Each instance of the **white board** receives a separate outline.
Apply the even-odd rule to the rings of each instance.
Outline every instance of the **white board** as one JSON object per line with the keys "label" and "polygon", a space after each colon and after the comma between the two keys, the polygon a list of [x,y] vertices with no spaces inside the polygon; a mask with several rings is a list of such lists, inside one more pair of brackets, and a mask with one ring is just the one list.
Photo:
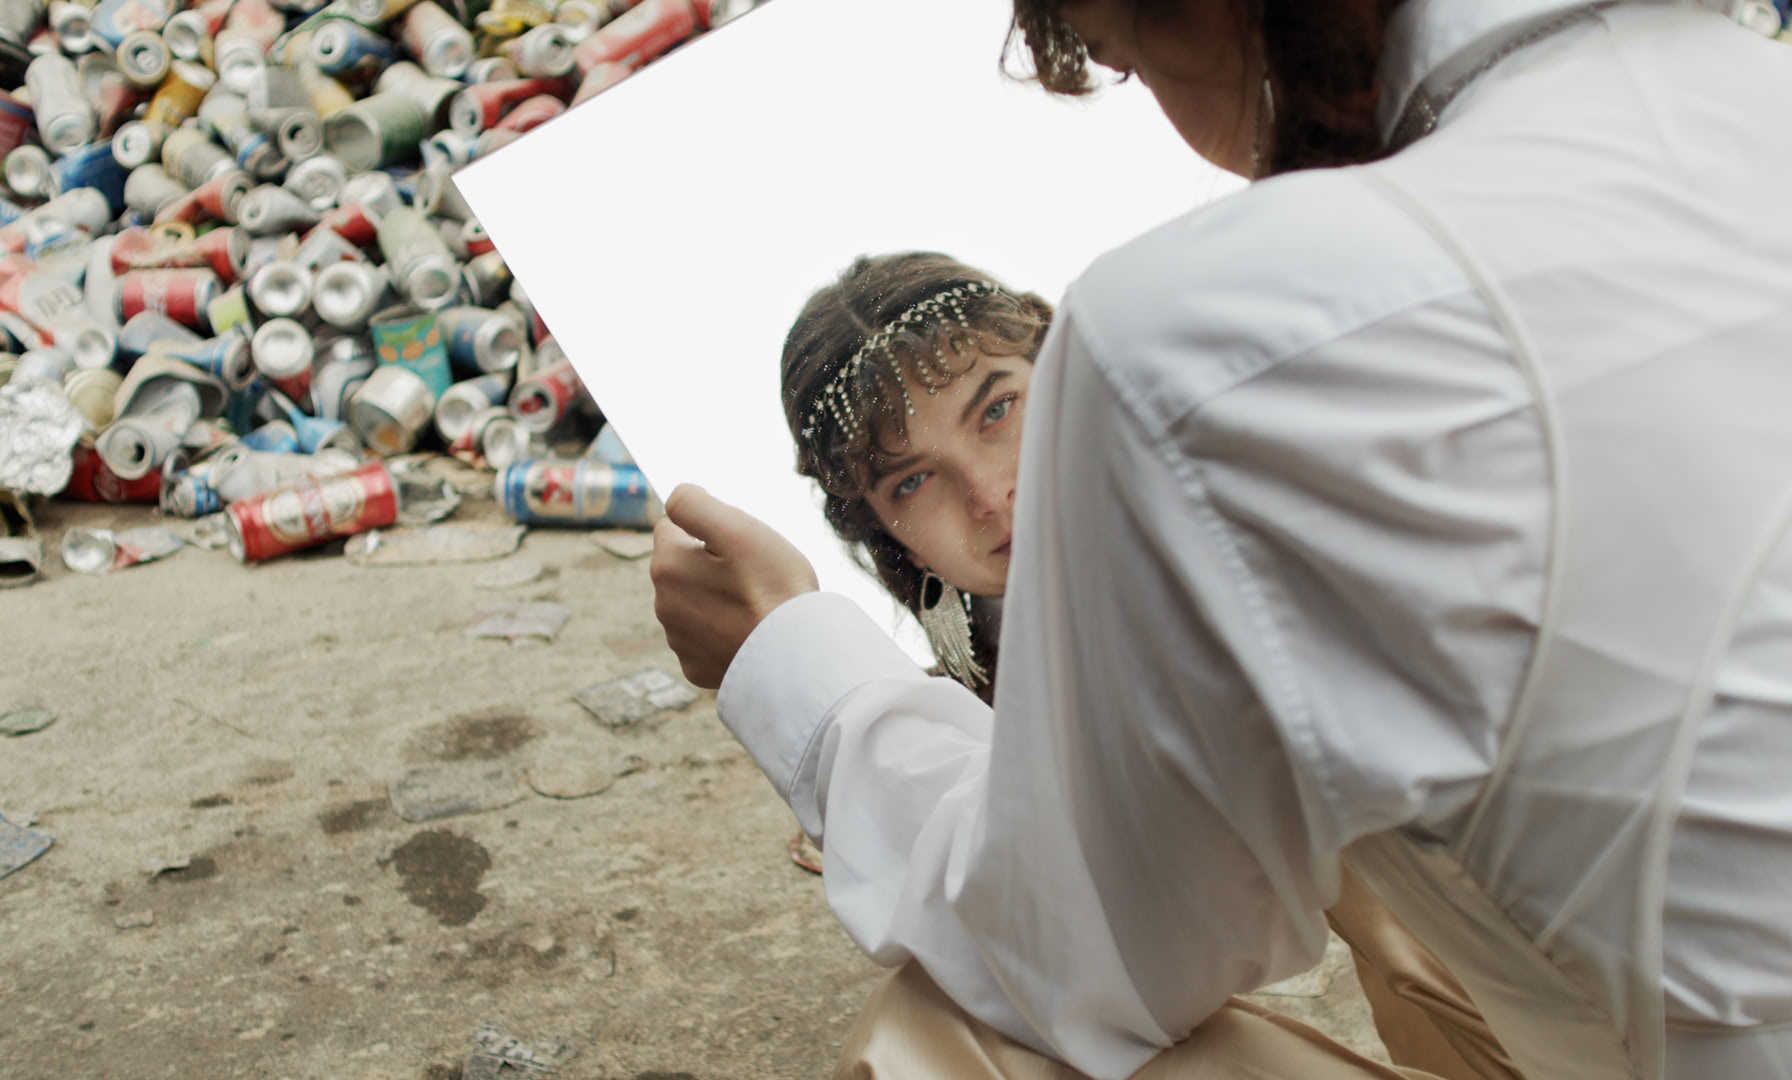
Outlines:
{"label": "white board", "polygon": [[1140,84],[1125,84],[1070,102],[1001,75],[1000,62],[1011,10],[1007,0],[769,0],[456,175],[457,185],[658,493],[692,481],[774,526],[812,559],[823,587],[852,596],[918,658],[930,658],[918,627],[848,556],[822,520],[816,486],[794,473],[794,452],[778,399],[783,338],[804,301],[860,255],[913,250],[941,251],[1052,301],[1095,256],[1168,218],[1241,185],[1186,149]]}

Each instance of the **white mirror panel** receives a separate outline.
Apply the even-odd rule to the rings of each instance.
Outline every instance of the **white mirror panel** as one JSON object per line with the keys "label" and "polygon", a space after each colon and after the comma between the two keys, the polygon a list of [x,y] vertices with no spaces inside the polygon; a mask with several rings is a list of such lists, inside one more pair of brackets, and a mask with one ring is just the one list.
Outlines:
{"label": "white mirror panel", "polygon": [[779,402],[779,365],[783,339],[804,301],[860,255],[909,250],[940,251],[1053,301],[1094,257],[1173,215],[1237,188],[1241,182],[1206,165],[1181,143],[1143,86],[1129,82],[1071,102],[1001,75],[1000,60],[1010,15],[1009,0],[769,0],[458,174],[456,182],[657,492],[691,481],[773,525],[812,559],[824,588],[853,596],[917,658],[932,662],[917,626],[848,556],[821,519],[815,485],[794,473],[794,453]]}

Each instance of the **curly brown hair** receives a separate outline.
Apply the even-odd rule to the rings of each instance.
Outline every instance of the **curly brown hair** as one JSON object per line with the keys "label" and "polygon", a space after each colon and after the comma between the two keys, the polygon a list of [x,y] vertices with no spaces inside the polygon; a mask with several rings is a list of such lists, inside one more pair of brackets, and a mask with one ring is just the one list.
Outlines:
{"label": "curly brown hair", "polygon": [[[1274,128],[1265,158],[1265,175],[1313,168],[1367,163],[1385,155],[1375,120],[1378,92],[1376,79],[1387,27],[1402,0],[1224,0],[1233,4],[1239,26],[1257,26],[1263,45],[1266,71],[1275,104]],[[1086,46],[1062,16],[1065,0],[1016,0],[1005,57],[1012,55],[1017,40],[1031,56],[1031,71],[1007,69],[1012,77],[1036,81],[1051,93],[1081,97],[1100,85],[1090,76]],[[1134,0],[1134,18],[1146,20],[1185,0]]]}
{"label": "curly brown hair", "polygon": [[843,385],[860,423],[855,429],[841,425],[828,410],[815,407],[822,392],[867,340],[920,303],[948,290],[974,283],[998,284],[992,276],[939,253],[912,252],[859,258],[832,283],[811,296],[786,337],[782,363],[782,403],[797,450],[797,473],[815,479],[823,490],[825,518],[861,566],[878,577],[894,597],[911,611],[919,611],[922,571],[911,562],[903,545],[885,529],[864,496],[874,455],[888,451],[907,434],[901,379],[935,387],[956,378],[969,364],[954,370],[937,357],[1036,356],[1052,317],[1052,307],[1038,296],[1000,288],[964,296],[960,302],[968,326],[959,326],[956,317],[918,322],[891,337],[888,344],[869,353],[862,368]]}

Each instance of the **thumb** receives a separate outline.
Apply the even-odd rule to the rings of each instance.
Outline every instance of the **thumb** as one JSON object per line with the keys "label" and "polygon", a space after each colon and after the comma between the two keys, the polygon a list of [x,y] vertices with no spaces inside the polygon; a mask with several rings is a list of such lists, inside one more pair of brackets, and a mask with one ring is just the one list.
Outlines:
{"label": "thumb", "polygon": [[692,484],[681,484],[674,489],[664,503],[667,518],[686,533],[703,543],[714,554],[725,556],[750,545],[750,539],[755,532],[764,528],[763,524],[745,512],[712,496],[702,487]]}

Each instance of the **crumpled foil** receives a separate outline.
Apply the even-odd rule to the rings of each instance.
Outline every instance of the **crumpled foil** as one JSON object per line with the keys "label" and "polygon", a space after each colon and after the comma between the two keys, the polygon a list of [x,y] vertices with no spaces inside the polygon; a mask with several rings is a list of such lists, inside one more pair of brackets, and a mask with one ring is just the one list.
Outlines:
{"label": "crumpled foil", "polygon": [[33,381],[0,386],[0,488],[49,496],[60,493],[68,484],[73,472],[73,450],[83,431],[82,417],[65,396],[59,384]]}

